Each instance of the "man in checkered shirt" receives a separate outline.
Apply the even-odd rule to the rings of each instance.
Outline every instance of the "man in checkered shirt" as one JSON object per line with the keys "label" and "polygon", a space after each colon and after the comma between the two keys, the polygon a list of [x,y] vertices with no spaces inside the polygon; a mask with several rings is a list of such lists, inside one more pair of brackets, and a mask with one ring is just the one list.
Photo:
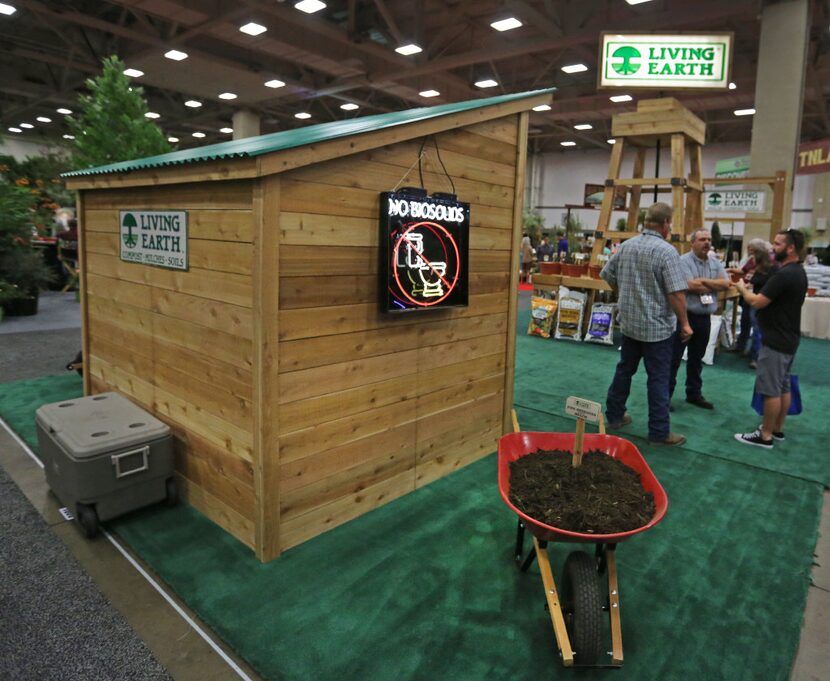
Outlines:
{"label": "man in checkered shirt", "polygon": [[620,428],[632,422],[625,410],[632,380],[642,358],[646,367],[649,411],[648,440],[653,445],[679,445],[685,443],[685,437],[670,431],[669,407],[670,403],[669,388],[675,331],[685,343],[693,335],[687,317],[685,296],[687,278],[681,268],[678,251],[665,240],[671,230],[672,208],[664,203],[655,203],[647,211],[643,233],[623,243],[601,272],[601,277],[618,292],[619,320],[623,336],[620,360],[607,394],[606,417],[610,428]]}

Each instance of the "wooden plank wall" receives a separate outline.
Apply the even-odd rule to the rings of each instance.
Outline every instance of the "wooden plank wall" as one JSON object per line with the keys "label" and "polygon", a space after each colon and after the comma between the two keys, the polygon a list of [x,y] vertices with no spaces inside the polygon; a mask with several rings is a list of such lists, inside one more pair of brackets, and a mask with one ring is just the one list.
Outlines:
{"label": "wooden plank wall", "polygon": [[[128,189],[90,190],[83,192],[83,224],[85,254],[88,353],[86,363],[93,392],[119,390],[172,426],[177,442],[177,477],[187,501],[246,544],[254,548],[255,508],[253,460],[253,290],[252,275],[255,226],[252,211],[253,183],[249,180]],[[119,261],[118,210],[129,209],[187,209],[189,233],[189,272],[180,272]]]}
{"label": "wooden plank wall", "polygon": [[[440,157],[453,179],[459,199],[471,202],[470,269],[470,307],[389,318],[378,311],[378,193],[400,186],[420,186],[418,163],[421,141],[403,142],[281,174],[279,270],[279,455],[280,543],[283,550],[351,519],[494,451],[502,430],[509,335],[515,332],[508,322],[513,235],[519,116],[515,115],[436,135]],[[423,181],[430,191],[451,191],[431,140],[423,149]]]}

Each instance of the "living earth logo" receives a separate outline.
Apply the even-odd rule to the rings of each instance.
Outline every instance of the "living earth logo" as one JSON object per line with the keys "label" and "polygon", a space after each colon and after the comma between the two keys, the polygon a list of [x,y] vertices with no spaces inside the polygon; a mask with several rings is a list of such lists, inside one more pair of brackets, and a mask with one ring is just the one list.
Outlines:
{"label": "living earth logo", "polygon": [[623,45],[612,51],[609,63],[615,73],[625,78],[640,73],[640,77],[659,76],[710,78],[715,76],[714,69],[718,51],[712,46],[696,46],[692,47],[679,45],[669,46],[651,46],[642,51],[633,45]]}
{"label": "living earth logo", "polygon": [[[122,238],[126,247],[132,249],[138,244],[138,236],[133,233],[133,228],[137,228],[138,226],[136,219],[131,213],[125,213],[122,222]],[[126,233],[124,233],[124,228],[126,228]]]}
{"label": "living earth logo", "polygon": [[611,65],[615,72],[623,76],[637,73],[640,68],[640,60],[642,56],[639,50],[632,46],[623,46],[613,52],[612,57],[619,61],[612,61]]}

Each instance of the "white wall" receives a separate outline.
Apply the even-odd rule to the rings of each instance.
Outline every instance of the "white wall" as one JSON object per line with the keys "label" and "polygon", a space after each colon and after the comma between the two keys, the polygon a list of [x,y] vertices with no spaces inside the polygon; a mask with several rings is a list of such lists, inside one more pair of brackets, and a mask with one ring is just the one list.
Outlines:
{"label": "white wall", "polygon": [[51,145],[44,143],[39,143],[15,137],[9,135],[0,139],[0,154],[13,156],[17,160],[22,161],[29,157],[44,155],[48,153],[53,153],[65,151],[65,147],[61,145]]}
{"label": "white wall", "polygon": [[[545,228],[551,228],[562,223],[567,204],[582,204],[585,184],[603,184],[607,176],[611,150],[610,144],[607,150],[598,149],[580,150],[574,149],[530,156],[528,171],[528,209],[539,211],[545,218]],[[810,213],[813,201],[813,176],[796,176],[793,194],[793,213],[791,221],[785,220],[785,224],[805,226],[811,223]],[[749,154],[749,143],[708,144],[703,147],[703,177],[714,177],[716,161]],[[571,213],[578,216],[587,229],[596,229],[600,209],[574,208]],[[659,177],[672,176],[670,149],[661,149]],[[620,177],[631,177],[633,169],[634,151],[630,149],[624,154]],[[655,150],[651,149],[646,154],[645,177],[655,177]],[[653,190],[649,188],[643,192],[641,204],[645,208],[653,202]],[[625,211],[615,211],[612,216],[612,226],[619,217],[626,217]],[[743,234],[743,224],[736,221],[734,234]],[[670,202],[670,193],[660,193],[658,200]],[[728,234],[730,227],[721,221],[721,233]],[[717,217],[740,217],[741,214],[725,214]],[[711,225],[712,218],[706,218],[707,226]]]}

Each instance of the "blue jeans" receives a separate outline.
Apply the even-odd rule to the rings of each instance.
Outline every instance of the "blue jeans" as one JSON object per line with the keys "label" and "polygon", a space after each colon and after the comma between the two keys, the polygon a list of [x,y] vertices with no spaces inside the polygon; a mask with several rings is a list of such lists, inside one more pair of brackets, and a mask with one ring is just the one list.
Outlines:
{"label": "blue jeans", "polygon": [[693,331],[691,339],[686,344],[681,341],[679,332],[675,335],[669,391],[670,397],[674,394],[677,379],[677,375],[682,359],[684,349],[688,347],[688,351],[686,367],[686,398],[693,400],[702,398],[702,372],[703,364],[702,360],[707,348],[711,329],[711,317],[707,314],[688,313],[689,324]]}
{"label": "blue jeans", "polygon": [[606,416],[608,423],[617,423],[621,421],[626,411],[626,402],[630,393],[631,379],[637,371],[641,359],[643,359],[647,374],[647,389],[649,410],[648,429],[648,440],[664,440],[670,433],[669,406],[669,386],[675,333],[665,339],[655,342],[643,342],[623,335],[620,360],[617,365],[614,377],[608,390],[606,404]]}

